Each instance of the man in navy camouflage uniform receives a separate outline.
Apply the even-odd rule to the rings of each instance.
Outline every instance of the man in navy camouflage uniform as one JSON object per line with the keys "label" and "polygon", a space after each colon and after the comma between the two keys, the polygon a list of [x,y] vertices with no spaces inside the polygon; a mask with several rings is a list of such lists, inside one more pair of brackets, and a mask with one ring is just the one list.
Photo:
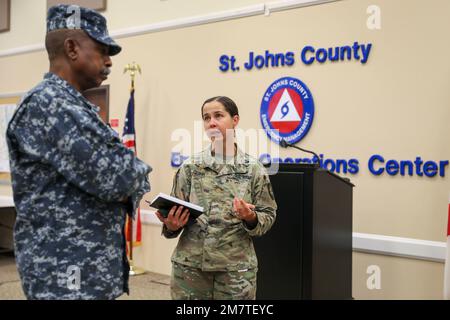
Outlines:
{"label": "man in navy camouflage uniform", "polygon": [[84,98],[81,92],[90,88],[97,87],[106,79],[112,65],[110,57],[120,52],[121,48],[108,35],[105,18],[95,11],[75,6],[58,5],[49,9],[47,20],[46,47],[50,62],[50,72],[46,74],[43,81],[25,95],[9,125],[7,132],[14,197],[17,215],[14,233],[16,260],[24,291],[27,299],[114,299],[128,291],[128,276],[129,268],[125,251],[124,224],[126,213],[133,213],[143,195],[150,190],[148,176],[151,168],[126,149],[117,136],[101,119],[98,114],[99,108]]}

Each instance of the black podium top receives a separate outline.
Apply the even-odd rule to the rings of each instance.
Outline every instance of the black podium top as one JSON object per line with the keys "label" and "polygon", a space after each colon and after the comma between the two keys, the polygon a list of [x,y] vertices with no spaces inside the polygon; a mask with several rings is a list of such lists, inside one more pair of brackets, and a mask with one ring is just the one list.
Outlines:
{"label": "black podium top", "polygon": [[[314,164],[304,163],[278,163],[278,171],[281,172],[301,172],[318,170],[321,171],[325,171],[329,174],[349,185],[353,187],[355,186],[350,180],[349,178],[342,177],[338,175],[335,173],[329,171]],[[270,164],[263,165],[267,168],[270,168]],[[271,175],[275,173],[273,172],[269,172]]]}

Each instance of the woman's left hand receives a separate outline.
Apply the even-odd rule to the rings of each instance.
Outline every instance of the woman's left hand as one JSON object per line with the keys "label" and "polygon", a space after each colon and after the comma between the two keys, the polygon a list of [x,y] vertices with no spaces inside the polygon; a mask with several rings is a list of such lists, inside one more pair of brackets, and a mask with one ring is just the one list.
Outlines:
{"label": "woman's left hand", "polygon": [[255,206],[252,204],[247,203],[242,199],[234,198],[233,203],[233,209],[235,213],[238,218],[245,221],[250,224],[253,224],[257,222],[257,218],[255,210],[254,212]]}

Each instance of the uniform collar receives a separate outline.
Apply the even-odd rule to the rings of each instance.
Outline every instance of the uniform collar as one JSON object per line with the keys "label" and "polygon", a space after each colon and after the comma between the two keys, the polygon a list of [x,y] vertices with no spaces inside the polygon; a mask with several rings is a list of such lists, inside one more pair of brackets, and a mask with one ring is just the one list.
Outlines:
{"label": "uniform collar", "polygon": [[204,168],[209,168],[211,169],[220,175],[231,174],[235,173],[244,174],[248,172],[249,168],[249,160],[245,153],[238,147],[236,147],[237,152],[234,158],[223,163],[218,163],[217,158],[212,155],[212,148],[209,144],[208,148],[203,151],[201,155],[201,166]]}
{"label": "uniform collar", "polygon": [[84,102],[88,107],[92,108],[95,112],[99,112],[100,108],[92,103],[88,100],[77,90],[65,80],[53,73],[49,72],[44,75],[44,79],[47,81],[51,82],[63,88],[76,98]]}

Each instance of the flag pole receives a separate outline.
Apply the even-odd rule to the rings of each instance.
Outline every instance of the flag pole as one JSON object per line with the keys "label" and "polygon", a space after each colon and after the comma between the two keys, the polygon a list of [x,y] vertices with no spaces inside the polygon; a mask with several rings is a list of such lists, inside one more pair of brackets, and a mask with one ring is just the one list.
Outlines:
{"label": "flag pole", "polygon": [[[130,268],[129,275],[133,276],[145,273],[145,270],[135,267],[133,261],[133,215],[128,217],[128,223],[127,227],[129,234],[130,241],[129,242],[129,264]],[[125,66],[124,73],[130,72],[131,81],[131,85],[130,94],[134,94],[135,85],[135,81],[136,72],[140,72],[138,73],[141,74],[141,69],[139,65],[134,62]],[[136,142],[134,147],[135,149],[135,153],[137,153]],[[134,140],[136,141],[136,136]]]}

